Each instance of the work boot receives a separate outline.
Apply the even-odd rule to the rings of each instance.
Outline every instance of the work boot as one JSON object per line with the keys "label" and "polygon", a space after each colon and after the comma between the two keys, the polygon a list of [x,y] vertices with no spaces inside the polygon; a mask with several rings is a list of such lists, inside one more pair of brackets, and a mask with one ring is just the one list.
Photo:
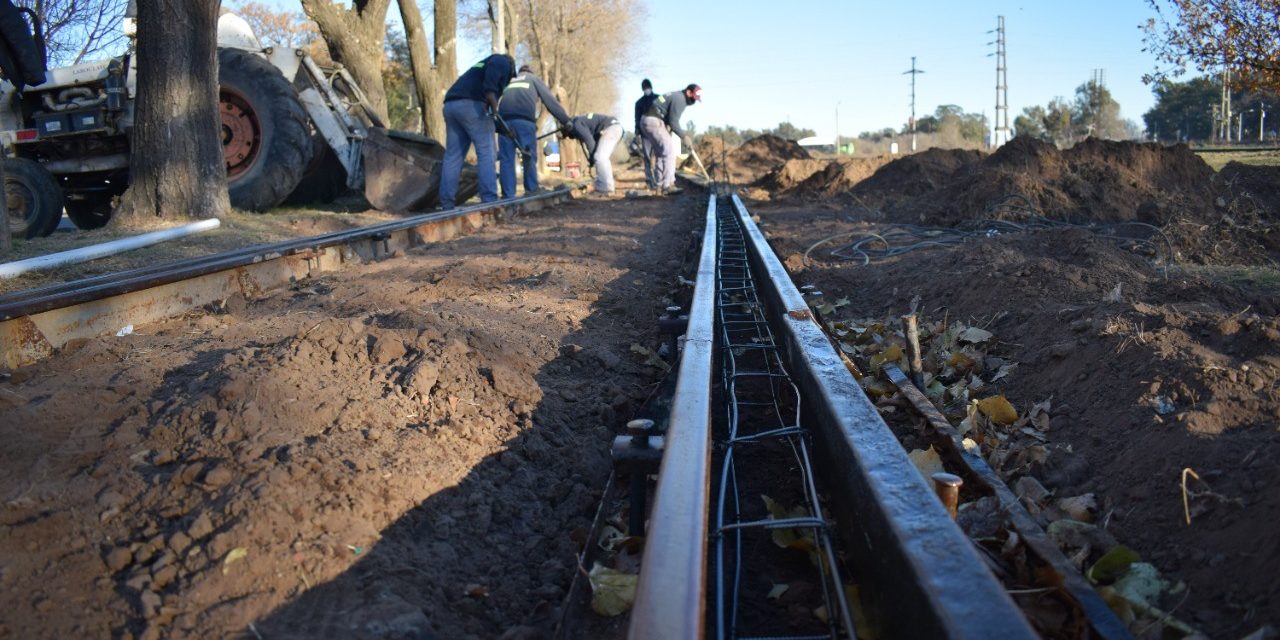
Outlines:
{"label": "work boot", "polygon": [[682,194],[684,190],[679,187],[674,186],[663,189],[663,195],[677,195]]}

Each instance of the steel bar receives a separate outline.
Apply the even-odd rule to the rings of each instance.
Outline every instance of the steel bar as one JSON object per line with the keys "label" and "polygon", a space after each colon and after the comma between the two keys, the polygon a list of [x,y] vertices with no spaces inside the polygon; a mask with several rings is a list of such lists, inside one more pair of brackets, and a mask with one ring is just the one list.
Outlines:
{"label": "steel bar", "polygon": [[448,239],[525,211],[552,204],[569,196],[568,189],[518,199],[472,206],[443,212],[420,215],[361,228],[274,243],[27,290],[0,297],[0,366],[15,368],[38,361],[75,338],[90,338],[115,332],[128,325],[137,326],[173,317],[232,296],[256,297],[264,291],[326,271],[338,270],[350,262],[387,256],[391,251]]}
{"label": "steel bar", "polygon": [[705,625],[708,516],[710,505],[710,441],[712,362],[714,327],[716,231],[716,200],[710,196],[700,258],[669,423],[663,457],[650,516],[635,603],[630,618],[629,637],[635,639],[700,638]]}
{"label": "steel bar", "polygon": [[889,378],[942,438],[940,444],[948,457],[963,466],[964,475],[975,481],[984,489],[997,497],[1004,513],[1008,514],[1010,524],[1032,551],[1052,568],[1062,582],[1062,586],[1078,604],[1098,637],[1109,639],[1122,639],[1132,637],[1126,627],[1105,602],[1051,541],[1021,504],[1013,493],[981,456],[969,451],[964,447],[961,435],[897,366],[891,364],[884,367]]}
{"label": "steel bar", "polygon": [[987,568],[966,536],[956,526],[834,350],[737,195],[731,198],[747,237],[751,262],[759,272],[763,301],[774,310],[778,339],[813,420],[816,450],[823,455],[832,505],[836,508],[842,535],[853,571],[872,593],[867,594],[885,637],[1032,638],[1037,636],[1008,594]]}

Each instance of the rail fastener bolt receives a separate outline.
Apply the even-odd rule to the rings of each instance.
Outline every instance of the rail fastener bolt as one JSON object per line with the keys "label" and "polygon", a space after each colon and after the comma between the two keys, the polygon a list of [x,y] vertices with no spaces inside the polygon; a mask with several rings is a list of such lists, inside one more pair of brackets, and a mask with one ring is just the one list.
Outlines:
{"label": "rail fastener bolt", "polygon": [[635,536],[644,535],[644,524],[646,516],[646,500],[648,489],[648,476],[658,471],[663,451],[663,437],[654,434],[655,424],[653,420],[641,418],[629,421],[626,426],[626,434],[615,437],[612,449],[612,457],[616,472],[630,474],[629,534]]}
{"label": "rail fastener bolt", "polygon": [[932,475],[936,494],[953,520],[957,517],[959,498],[959,492],[963,482],[959,476],[944,472],[939,472]]}

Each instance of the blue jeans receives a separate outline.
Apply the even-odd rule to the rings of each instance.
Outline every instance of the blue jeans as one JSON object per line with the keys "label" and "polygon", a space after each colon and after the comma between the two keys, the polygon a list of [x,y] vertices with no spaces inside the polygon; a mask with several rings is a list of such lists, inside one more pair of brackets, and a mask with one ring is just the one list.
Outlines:
{"label": "blue jeans", "polygon": [[[522,155],[523,183],[526,194],[532,193],[538,189],[537,158],[535,154],[537,134],[535,121],[513,118],[505,121],[508,127],[518,140],[520,146],[526,151]],[[498,140],[499,180],[503,198],[513,198],[516,194],[516,143],[506,136],[499,136]]]}
{"label": "blue jeans", "polygon": [[474,144],[476,150],[479,193],[482,202],[492,202],[498,200],[494,146],[495,126],[493,120],[488,116],[483,102],[463,99],[446,102],[443,108],[446,127],[446,146],[441,176],[440,193],[440,205],[444,210],[455,207],[461,171],[468,148]]}

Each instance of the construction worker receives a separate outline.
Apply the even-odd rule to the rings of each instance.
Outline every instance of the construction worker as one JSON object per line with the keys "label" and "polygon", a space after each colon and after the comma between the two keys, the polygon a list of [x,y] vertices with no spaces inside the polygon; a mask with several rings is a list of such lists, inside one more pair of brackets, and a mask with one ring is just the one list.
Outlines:
{"label": "construction worker", "polygon": [[651,81],[647,78],[642,80],[641,85],[643,96],[635,102],[635,139],[638,146],[637,150],[642,159],[647,189],[657,190],[658,184],[654,170],[653,148],[641,133],[641,119],[648,111],[653,102],[657,97],[653,90]]}
{"label": "construction worker", "polygon": [[495,119],[499,105],[499,98],[514,75],[514,61],[508,54],[493,54],[472,66],[457,79],[445,94],[443,111],[446,125],[446,146],[441,176],[440,203],[442,209],[454,208],[464,158],[469,147],[474,145],[476,151],[479,192],[481,202],[492,202],[498,200],[494,145]]}
{"label": "construction worker", "polygon": [[680,119],[687,106],[700,100],[700,85],[690,83],[684,90],[661,95],[654,99],[649,108],[641,119],[640,130],[646,141],[652,146],[655,157],[655,171],[659,190],[664,193],[679,193],[679,189],[674,187],[676,164],[680,141],[692,148],[692,142],[687,133],[680,124]]}
{"label": "construction worker", "polygon": [[540,101],[561,128],[569,121],[569,116],[542,80],[533,73],[530,66],[522,65],[516,77],[504,89],[497,111],[516,140],[504,135],[498,139],[499,179],[503,198],[513,198],[516,191],[516,159],[517,143],[522,152],[523,181],[525,194],[535,193],[539,188],[536,157],[538,108]]}
{"label": "construction worker", "polygon": [[603,114],[590,113],[571,119],[564,130],[565,135],[581,142],[585,148],[589,165],[595,167],[596,177],[594,186],[596,194],[607,195],[612,194],[615,186],[611,163],[611,155],[621,139],[623,130],[621,125],[615,117]]}

